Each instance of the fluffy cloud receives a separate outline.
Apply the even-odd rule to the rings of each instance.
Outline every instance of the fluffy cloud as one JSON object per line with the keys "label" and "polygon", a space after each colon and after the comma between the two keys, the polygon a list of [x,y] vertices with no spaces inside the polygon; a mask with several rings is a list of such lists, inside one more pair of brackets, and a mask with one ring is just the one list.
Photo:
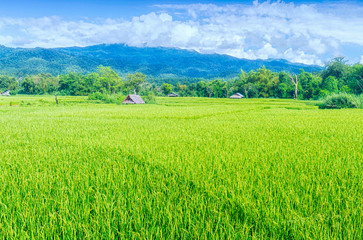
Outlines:
{"label": "fluffy cloud", "polygon": [[363,7],[359,6],[337,5],[296,5],[292,3],[276,2],[267,2],[259,3],[255,1],[252,6],[239,4],[218,6],[213,4],[165,5],[155,6],[160,10],[136,17],[128,21],[120,19],[84,20],[70,21],[57,17],[31,18],[26,19],[0,18],[0,44],[16,47],[53,47],[84,46],[103,43],[125,43],[131,46],[158,46],[191,49],[204,53],[216,53],[232,55],[236,57],[252,59],[283,58],[295,62],[310,64],[320,64],[327,59],[343,53],[341,45],[349,42],[363,47]]}

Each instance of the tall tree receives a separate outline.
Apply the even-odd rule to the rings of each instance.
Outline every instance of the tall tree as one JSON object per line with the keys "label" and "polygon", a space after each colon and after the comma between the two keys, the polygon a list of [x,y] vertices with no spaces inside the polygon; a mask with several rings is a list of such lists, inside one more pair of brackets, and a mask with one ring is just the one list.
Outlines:
{"label": "tall tree", "polygon": [[17,80],[13,77],[2,75],[0,75],[0,92],[8,90],[17,90],[19,88],[19,84]]}
{"label": "tall tree", "polygon": [[172,85],[167,83],[163,83],[161,86],[161,90],[165,96],[166,95],[167,95],[171,93],[172,91]]}
{"label": "tall tree", "polygon": [[358,94],[359,94],[363,93],[363,64],[357,63],[351,67],[349,75],[347,79],[347,84],[353,93]]}
{"label": "tall tree", "polygon": [[142,84],[146,82],[146,75],[142,74],[144,73],[137,72],[133,74],[128,74],[127,76],[127,80],[125,84],[125,85],[127,88],[129,92],[130,90],[136,92],[136,93],[140,91]]}
{"label": "tall tree", "polygon": [[98,72],[99,76],[96,82],[97,85],[101,88],[104,93],[108,93],[109,94],[114,93],[120,90],[123,85],[123,83],[119,75],[110,67],[99,66],[98,68]]}
{"label": "tall tree", "polygon": [[27,76],[21,83],[22,88],[23,86],[23,92],[29,94],[50,94],[56,91],[58,91],[59,85],[59,78],[55,77],[50,74],[41,73],[37,75]]}
{"label": "tall tree", "polygon": [[334,76],[337,81],[337,85],[339,91],[345,84],[347,79],[347,75],[349,71],[350,66],[347,63],[347,59],[346,61],[344,57],[336,57],[331,61],[326,64],[325,68],[321,73],[321,74],[323,81],[330,76]]}

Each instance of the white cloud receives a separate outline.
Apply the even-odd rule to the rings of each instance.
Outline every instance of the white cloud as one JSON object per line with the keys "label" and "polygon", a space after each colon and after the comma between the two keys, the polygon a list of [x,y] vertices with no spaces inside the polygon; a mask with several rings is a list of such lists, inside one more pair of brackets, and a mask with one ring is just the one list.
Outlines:
{"label": "white cloud", "polygon": [[258,58],[265,59],[273,57],[275,57],[278,53],[277,49],[273,48],[270,43],[266,43],[263,47],[264,48],[259,49],[257,52],[258,55],[257,56]]}
{"label": "white cloud", "polygon": [[292,62],[297,62],[307,64],[311,64],[322,65],[322,62],[316,55],[312,54],[307,54],[304,52],[300,50],[294,50],[290,48],[283,53],[283,58],[288,60]]}
{"label": "white cloud", "polygon": [[188,25],[189,24],[179,23],[181,24],[177,24],[171,31],[171,41],[177,44],[187,44],[193,37],[197,37],[198,33],[198,28]]}
{"label": "white cloud", "polygon": [[361,64],[363,64],[363,56],[362,54],[360,61]]}
{"label": "white cloud", "polygon": [[328,5],[313,5],[286,3],[280,1],[274,2],[269,1],[261,3],[256,1],[251,5],[236,4],[232,5],[198,4],[180,5],[159,5],[160,13],[154,12],[136,17],[129,21],[120,19],[86,20],[71,21],[57,17],[31,18],[24,19],[12,18],[0,18],[0,44],[16,47],[53,47],[84,46],[103,43],[125,43],[132,46],[153,46],[173,47],[196,50],[202,53],[216,53],[232,55],[236,57],[252,59],[261,58],[285,58],[291,61],[309,64],[321,64],[327,56],[331,57],[342,53],[342,44],[349,43],[363,46],[363,7],[358,5],[352,6],[342,4]]}

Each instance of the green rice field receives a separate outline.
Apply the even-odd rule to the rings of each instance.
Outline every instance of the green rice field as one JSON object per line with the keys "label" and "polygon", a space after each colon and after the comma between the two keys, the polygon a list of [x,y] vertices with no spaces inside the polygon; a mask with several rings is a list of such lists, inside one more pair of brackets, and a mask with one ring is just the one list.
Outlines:
{"label": "green rice field", "polygon": [[363,109],[320,110],[314,102],[273,99],[156,98],[156,104],[134,105],[103,104],[90,101],[85,97],[58,97],[59,105],[55,104],[54,97],[13,96],[0,98],[0,239],[363,239]]}

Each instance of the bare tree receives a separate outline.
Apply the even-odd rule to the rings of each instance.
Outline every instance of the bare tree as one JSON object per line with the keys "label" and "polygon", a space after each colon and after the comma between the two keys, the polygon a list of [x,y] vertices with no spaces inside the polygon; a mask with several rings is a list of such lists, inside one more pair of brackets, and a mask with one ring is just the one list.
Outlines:
{"label": "bare tree", "polygon": [[[293,75],[289,75],[289,76],[291,80],[295,86],[295,93],[294,97],[296,101],[298,94],[298,78],[296,74],[291,74]],[[295,76],[295,80],[294,78]]]}

